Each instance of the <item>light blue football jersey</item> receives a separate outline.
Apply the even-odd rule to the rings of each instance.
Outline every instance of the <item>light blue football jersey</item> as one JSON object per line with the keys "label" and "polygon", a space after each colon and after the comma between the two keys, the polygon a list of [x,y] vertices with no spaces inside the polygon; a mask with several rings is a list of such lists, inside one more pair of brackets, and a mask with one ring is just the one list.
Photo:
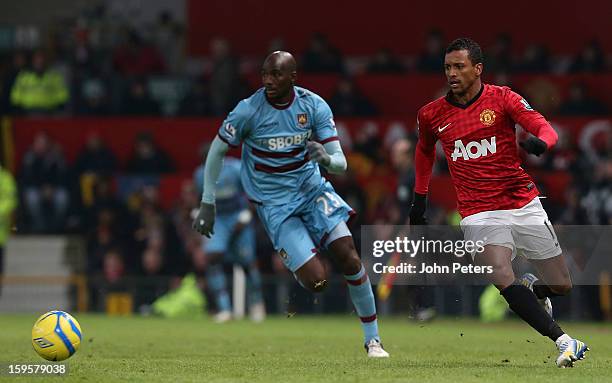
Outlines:
{"label": "light blue football jersey", "polygon": [[242,161],[241,178],[244,189],[251,200],[268,205],[285,204],[323,187],[324,181],[317,164],[310,160],[306,148],[306,141],[312,140],[324,143],[339,139],[331,110],[326,102],[319,95],[300,87],[294,87],[294,98],[286,107],[281,108],[274,106],[266,100],[264,88],[261,88],[250,97],[241,101],[228,116],[219,129],[219,137],[229,145],[236,147],[242,143]]}
{"label": "light blue football jersey", "polygon": [[[218,214],[229,214],[243,209],[248,206],[248,202],[245,196],[241,183],[241,161],[235,158],[230,157],[226,157],[223,164],[216,187],[216,208]],[[204,165],[200,165],[194,172],[194,181],[200,195],[202,194],[204,171]]]}

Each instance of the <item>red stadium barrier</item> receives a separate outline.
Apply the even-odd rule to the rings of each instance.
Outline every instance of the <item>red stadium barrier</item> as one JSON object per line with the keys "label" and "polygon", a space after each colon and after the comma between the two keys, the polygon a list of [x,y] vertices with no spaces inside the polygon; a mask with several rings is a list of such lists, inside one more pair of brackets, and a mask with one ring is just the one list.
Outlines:
{"label": "red stadium barrier", "polygon": [[[151,132],[156,141],[174,160],[179,172],[191,172],[201,161],[199,151],[202,143],[211,141],[214,137],[222,119],[211,118],[191,119],[182,118],[172,119],[146,118],[86,118],[64,119],[30,119],[20,118],[13,121],[14,141],[16,165],[18,169],[23,155],[31,144],[34,136],[38,131],[45,131],[54,139],[60,143],[69,162],[73,162],[90,134],[95,133],[99,134],[117,156],[121,165],[126,163],[132,151],[135,138],[140,132]],[[337,119],[337,126],[346,130],[353,138],[366,126],[375,127],[380,137],[384,138],[391,127],[400,127],[409,133],[414,131],[416,123],[412,118],[388,119],[358,119]],[[551,120],[553,124],[564,130],[572,141],[578,141],[583,128],[596,119],[580,117],[582,118],[555,118]],[[592,139],[598,141],[598,136]],[[605,122],[610,118],[603,118]]]}
{"label": "red stadium barrier", "polygon": [[83,147],[89,135],[94,133],[99,134],[117,156],[121,167],[125,165],[132,152],[136,136],[141,132],[150,132],[160,147],[170,155],[179,171],[192,170],[201,162],[199,152],[201,144],[212,140],[221,121],[220,119],[171,119],[149,118],[77,118],[73,119],[15,119],[13,124],[15,141],[16,165],[19,169],[22,156],[31,144],[35,134],[40,131],[45,131],[55,140],[60,143],[68,161],[72,163]]}

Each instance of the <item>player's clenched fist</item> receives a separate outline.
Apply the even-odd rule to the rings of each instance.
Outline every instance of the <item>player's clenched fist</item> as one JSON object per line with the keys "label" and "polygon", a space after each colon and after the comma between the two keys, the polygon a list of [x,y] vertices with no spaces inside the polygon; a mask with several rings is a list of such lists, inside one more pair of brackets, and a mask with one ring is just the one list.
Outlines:
{"label": "player's clenched fist", "polygon": [[194,221],[192,226],[196,231],[205,236],[209,238],[214,234],[213,228],[215,219],[216,209],[214,204],[210,204],[202,202],[200,208]]}
{"label": "player's clenched fist", "polygon": [[519,143],[519,144],[526,152],[534,155],[539,156],[545,152],[547,148],[547,144],[542,140],[537,137],[532,137],[527,138],[529,139],[524,141]]}
{"label": "player's clenched fist", "polygon": [[427,220],[424,215],[426,208],[426,195],[415,193],[414,196],[413,202],[411,206],[409,215],[410,219],[410,225],[427,225]]}
{"label": "player's clenched fist", "polygon": [[331,160],[330,156],[325,149],[324,146],[317,142],[311,141],[307,141],[307,148],[310,159],[324,166],[329,166]]}

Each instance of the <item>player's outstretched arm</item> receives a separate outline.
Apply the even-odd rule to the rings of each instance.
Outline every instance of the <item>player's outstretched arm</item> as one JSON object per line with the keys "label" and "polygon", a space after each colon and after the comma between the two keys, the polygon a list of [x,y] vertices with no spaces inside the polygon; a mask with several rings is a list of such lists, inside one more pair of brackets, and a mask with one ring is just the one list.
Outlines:
{"label": "player's outstretched arm", "polygon": [[347,162],[342,150],[340,143],[337,140],[328,142],[323,145],[317,142],[311,141],[307,142],[307,148],[310,158],[314,161],[325,167],[331,174],[340,174],[346,171],[347,167]]}
{"label": "player's outstretched arm", "polygon": [[213,141],[208,152],[204,169],[204,180],[202,200],[199,211],[193,223],[193,228],[201,234],[209,237],[215,232],[213,231],[216,211],[215,206],[215,189],[223,164],[223,158],[230,147],[217,136]]}

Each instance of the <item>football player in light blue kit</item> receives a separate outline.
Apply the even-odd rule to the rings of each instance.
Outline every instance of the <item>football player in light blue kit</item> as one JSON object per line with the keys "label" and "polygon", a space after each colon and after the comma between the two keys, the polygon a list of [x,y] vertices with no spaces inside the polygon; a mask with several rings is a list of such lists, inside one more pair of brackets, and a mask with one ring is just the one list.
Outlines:
{"label": "football player in light blue kit", "polygon": [[[224,163],[220,173],[216,191],[217,222],[216,231],[208,241],[203,241],[203,248],[207,258],[206,279],[218,309],[215,320],[221,323],[231,319],[231,303],[227,288],[226,278],[224,268],[225,263],[237,264],[243,267],[247,277],[249,312],[252,320],[258,322],[266,318],[261,287],[261,277],[256,263],[255,248],[255,232],[252,220],[252,214],[242,188],[240,177],[241,162],[234,158],[227,158]],[[204,166],[200,166],[194,173],[194,183],[201,188],[204,182]]]}
{"label": "football player in light blue kit", "polygon": [[289,52],[276,51],[266,58],[261,73],[264,86],[248,98],[241,101],[225,120],[212,144],[207,157],[204,173],[204,187],[201,206],[193,227],[205,236],[212,235],[215,218],[216,187],[225,154],[229,146],[238,147],[242,142],[242,184],[250,200],[255,204],[259,216],[275,248],[287,268],[293,272],[301,285],[313,292],[323,291],[327,284],[326,269],[317,254],[319,247],[327,248],[339,265],[345,277],[351,298],[362,324],[368,357],[389,357],[380,342],[374,297],[369,279],[355,249],[352,236],[346,224],[353,211],[320,174],[319,164],[332,173],[345,172],[347,164],[340,145],[331,110],[321,97],[307,90],[294,85],[296,78],[296,62]]}

